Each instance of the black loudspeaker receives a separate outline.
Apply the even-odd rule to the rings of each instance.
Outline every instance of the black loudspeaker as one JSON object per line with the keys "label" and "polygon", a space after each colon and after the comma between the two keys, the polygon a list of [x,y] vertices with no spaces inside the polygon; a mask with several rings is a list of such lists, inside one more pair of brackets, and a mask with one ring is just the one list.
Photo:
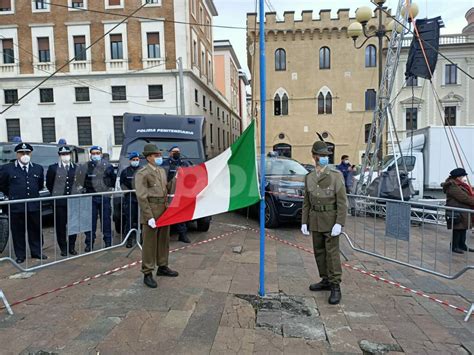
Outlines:
{"label": "black loudspeaker", "polygon": [[430,19],[424,19],[416,20],[416,25],[421,42],[425,51],[429,67],[428,66],[415,30],[413,31],[415,35],[412,40],[408,56],[405,76],[406,78],[415,77],[431,79],[432,73],[434,73],[437,62],[439,45],[440,29],[443,25],[440,15],[438,17]]}

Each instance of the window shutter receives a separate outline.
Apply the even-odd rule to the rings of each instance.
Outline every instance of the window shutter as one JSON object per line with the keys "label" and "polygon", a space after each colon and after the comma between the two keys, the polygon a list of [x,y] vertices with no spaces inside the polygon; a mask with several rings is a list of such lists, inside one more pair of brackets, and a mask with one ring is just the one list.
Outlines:
{"label": "window shutter", "polygon": [[120,6],[121,4],[121,0],[109,0],[109,6]]}
{"label": "window shutter", "polygon": [[3,39],[2,42],[3,48],[4,50],[9,49],[13,49],[13,40],[11,39]]}
{"label": "window shutter", "polygon": [[153,33],[147,33],[147,40],[149,45],[155,45],[160,44],[159,37],[159,33],[157,32]]}
{"label": "window shutter", "polygon": [[85,36],[75,36],[73,37],[74,43],[75,44],[85,44]]}
{"label": "window shutter", "polygon": [[38,49],[41,50],[49,50],[49,38],[47,37],[40,37],[42,38],[37,38],[38,42]]}
{"label": "window shutter", "polygon": [[111,34],[110,37],[110,41],[113,42],[122,42],[122,35],[120,34]]}

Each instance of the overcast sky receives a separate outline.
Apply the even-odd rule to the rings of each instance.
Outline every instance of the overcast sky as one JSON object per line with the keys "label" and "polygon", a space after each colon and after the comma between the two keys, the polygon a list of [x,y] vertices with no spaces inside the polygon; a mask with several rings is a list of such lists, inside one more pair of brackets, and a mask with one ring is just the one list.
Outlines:
{"label": "overcast sky", "polygon": [[[457,0],[453,1],[439,0],[419,0],[417,2],[420,8],[420,13],[417,17],[433,17],[441,15],[446,27],[442,29],[442,33],[459,33],[467,23],[464,16],[468,9],[474,6],[474,0]],[[317,17],[320,9],[332,9],[332,17],[336,17],[337,10],[341,8],[350,8],[351,12],[351,17],[355,16],[355,11],[358,6],[371,5],[369,0],[267,0],[276,11],[278,16],[282,19],[284,11],[295,11],[295,19],[300,19],[302,10],[313,10],[313,17]],[[214,25],[220,25],[242,27],[246,27],[246,14],[249,12],[255,12],[255,0],[213,0],[220,15],[214,18]],[[229,39],[234,47],[242,67],[248,72],[246,56],[246,31],[242,29],[228,29],[214,28],[214,39]],[[390,8],[395,8],[398,2],[397,0],[387,0],[386,5]],[[267,5],[266,12],[270,11]]]}

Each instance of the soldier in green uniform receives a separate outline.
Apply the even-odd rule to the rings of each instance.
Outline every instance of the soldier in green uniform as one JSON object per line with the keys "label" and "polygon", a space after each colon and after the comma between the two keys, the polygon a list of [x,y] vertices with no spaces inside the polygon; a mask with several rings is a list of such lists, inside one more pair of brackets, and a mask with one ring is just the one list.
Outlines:
{"label": "soldier in green uniform", "polygon": [[330,290],[329,304],[338,304],[341,299],[341,291],[340,286],[342,271],[340,258],[339,239],[347,214],[347,198],[343,176],[339,171],[328,167],[330,153],[325,142],[318,141],[313,144],[312,152],[316,165],[316,169],[305,177],[305,192],[303,205],[301,230],[304,235],[312,233],[314,253],[320,276],[322,279],[319,283],[311,284],[309,288],[314,291]]}
{"label": "soldier in green uniform", "polygon": [[135,186],[138,203],[140,208],[143,239],[142,260],[142,271],[144,275],[144,283],[149,287],[156,288],[157,284],[153,277],[153,272],[157,264],[158,267],[157,276],[165,276],[174,277],[178,276],[178,272],[171,270],[168,266],[169,247],[170,233],[169,226],[165,227],[157,228],[155,220],[166,210],[168,203],[168,194],[171,189],[173,181],[167,182],[167,178],[166,171],[160,167],[163,163],[162,152],[153,144],[146,144],[143,152],[148,164],[136,173],[135,178]]}

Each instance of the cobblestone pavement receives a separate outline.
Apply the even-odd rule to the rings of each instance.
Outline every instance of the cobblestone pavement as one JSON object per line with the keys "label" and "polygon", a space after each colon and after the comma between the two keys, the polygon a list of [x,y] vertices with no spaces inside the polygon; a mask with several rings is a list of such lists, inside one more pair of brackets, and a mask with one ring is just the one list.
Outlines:
{"label": "cobblestone pavement", "polygon": [[[282,354],[361,354],[359,342],[365,340],[375,343],[394,345],[393,349],[410,354],[474,354],[474,319],[467,323],[463,322],[463,313],[346,268],[343,273],[343,301],[337,306],[327,305],[328,292],[315,293],[308,290],[308,285],[318,279],[314,257],[309,252],[267,238],[266,261],[266,290],[271,297],[263,300],[257,298],[259,267],[259,240],[256,231],[244,227],[257,228],[257,222],[237,214],[228,214],[215,217],[209,233],[191,233],[192,242],[197,242],[230,232],[236,232],[216,240],[172,253],[169,265],[180,272],[179,278],[158,278],[158,289],[147,289],[143,284],[138,265],[16,305],[13,317],[0,310],[0,354],[9,354],[46,352],[62,354],[132,354],[136,353],[189,354]],[[11,278],[17,271],[6,263],[0,264],[0,287],[12,302],[104,272],[140,259],[140,254],[137,250],[127,259],[128,249],[119,249],[74,260],[42,270],[28,278]],[[457,280],[445,280],[350,251],[345,242],[341,242],[347,263],[465,308],[474,300],[474,273],[469,272]],[[268,232],[281,239],[311,249],[311,239],[301,235],[297,226],[285,226]],[[171,248],[183,247],[173,235]]]}

